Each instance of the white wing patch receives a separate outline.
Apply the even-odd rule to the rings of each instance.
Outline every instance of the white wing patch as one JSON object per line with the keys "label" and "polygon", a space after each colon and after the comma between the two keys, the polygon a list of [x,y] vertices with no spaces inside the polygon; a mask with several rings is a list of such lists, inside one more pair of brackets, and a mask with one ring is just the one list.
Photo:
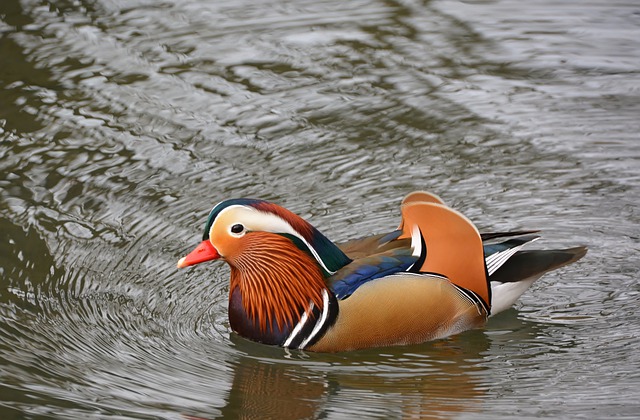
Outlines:
{"label": "white wing patch", "polygon": [[490,276],[498,270],[502,265],[525,245],[540,238],[536,238],[517,246],[501,251],[495,253],[485,258],[488,274]]}
{"label": "white wing patch", "polygon": [[414,225],[412,229],[411,240],[412,255],[415,257],[420,257],[423,251],[422,248],[422,238],[420,230],[418,226]]}

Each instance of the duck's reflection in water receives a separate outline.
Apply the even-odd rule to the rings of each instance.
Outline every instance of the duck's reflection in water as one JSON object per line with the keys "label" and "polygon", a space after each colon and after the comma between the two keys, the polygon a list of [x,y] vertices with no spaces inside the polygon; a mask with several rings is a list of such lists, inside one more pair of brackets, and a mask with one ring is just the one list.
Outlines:
{"label": "duck's reflection in water", "polygon": [[[460,336],[420,346],[397,347],[339,354],[307,354],[274,348],[263,348],[259,357],[242,356],[238,361],[226,405],[222,410],[222,417],[245,419],[361,418],[366,417],[399,418],[452,418],[464,412],[473,412],[478,409],[488,388],[483,384],[481,355],[491,343],[482,331],[471,331]],[[256,354],[257,345],[236,337],[232,340],[241,348],[250,347],[254,350],[247,354]]]}

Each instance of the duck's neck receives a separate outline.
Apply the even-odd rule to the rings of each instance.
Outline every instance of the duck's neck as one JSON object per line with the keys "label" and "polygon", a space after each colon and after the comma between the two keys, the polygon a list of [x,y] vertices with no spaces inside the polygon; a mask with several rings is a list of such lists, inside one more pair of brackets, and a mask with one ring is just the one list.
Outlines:
{"label": "duck's neck", "polygon": [[337,312],[337,305],[333,293],[327,288],[322,271],[315,259],[292,244],[290,240],[279,235],[256,232],[247,235],[247,246],[241,256],[229,262],[231,266],[231,275],[229,309],[229,317],[232,329],[242,336],[264,343],[290,346],[294,330],[315,325],[322,318],[328,316],[329,306],[336,306],[332,312]]}

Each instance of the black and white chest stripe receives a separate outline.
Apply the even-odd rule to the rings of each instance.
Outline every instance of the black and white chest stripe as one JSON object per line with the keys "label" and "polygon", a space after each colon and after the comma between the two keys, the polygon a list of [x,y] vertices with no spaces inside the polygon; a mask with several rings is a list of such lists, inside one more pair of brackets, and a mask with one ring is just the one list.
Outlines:
{"label": "black and white chest stripe", "polygon": [[334,294],[326,289],[322,291],[323,303],[323,307],[321,311],[313,302],[310,302],[308,310],[303,313],[299,321],[289,335],[281,345],[287,348],[303,349],[314,344],[318,340],[322,337],[327,330],[335,321],[338,314],[338,303]]}

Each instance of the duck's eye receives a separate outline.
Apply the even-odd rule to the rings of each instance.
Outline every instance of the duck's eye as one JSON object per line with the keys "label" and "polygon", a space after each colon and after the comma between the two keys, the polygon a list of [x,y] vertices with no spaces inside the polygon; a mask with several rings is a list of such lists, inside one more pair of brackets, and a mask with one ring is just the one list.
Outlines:
{"label": "duck's eye", "polygon": [[242,233],[244,230],[244,226],[241,224],[234,224],[230,229],[232,233],[237,234]]}

